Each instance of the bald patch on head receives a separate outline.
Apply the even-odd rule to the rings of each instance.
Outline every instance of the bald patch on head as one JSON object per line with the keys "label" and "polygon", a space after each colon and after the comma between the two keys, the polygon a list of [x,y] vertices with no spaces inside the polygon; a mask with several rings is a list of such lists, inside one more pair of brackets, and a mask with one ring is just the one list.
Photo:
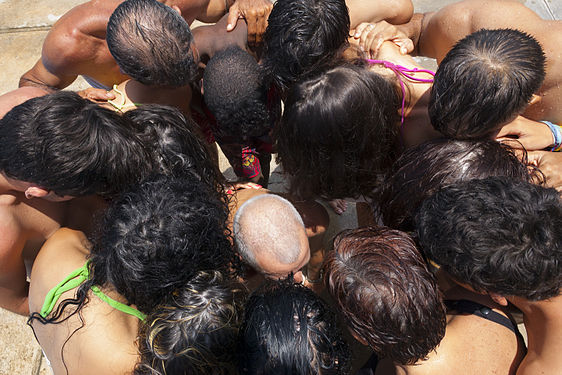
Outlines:
{"label": "bald patch on head", "polygon": [[234,218],[233,227],[235,242],[244,261],[257,270],[261,269],[257,258],[271,260],[284,265],[294,263],[301,259],[303,251],[308,251],[308,245],[304,223],[299,213],[289,201],[279,196],[271,194],[265,194],[253,198],[244,203],[238,210]]}

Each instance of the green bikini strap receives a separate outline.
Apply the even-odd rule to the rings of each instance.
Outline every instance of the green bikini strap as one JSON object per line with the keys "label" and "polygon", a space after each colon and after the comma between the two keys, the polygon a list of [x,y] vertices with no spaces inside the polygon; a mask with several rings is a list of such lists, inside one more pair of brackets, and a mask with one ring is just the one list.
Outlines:
{"label": "green bikini strap", "polygon": [[102,300],[112,307],[127,314],[132,315],[136,317],[142,321],[145,321],[147,315],[132,307],[117,301],[108,296],[101,291],[98,286],[93,285],[91,288],[92,292]]}
{"label": "green bikini strap", "polygon": [[70,274],[62,281],[49,291],[45,298],[43,306],[39,314],[44,318],[45,318],[51,313],[55,305],[62,294],[67,291],[74,289],[78,287],[87,280],[88,276],[88,263],[85,263],[83,266],[77,269]]}
{"label": "green bikini strap", "polygon": [[133,106],[138,107],[142,104],[140,103],[135,103],[134,101],[132,105],[126,105],[126,96],[123,92],[118,89],[118,85],[114,83],[113,90],[114,91],[121,95],[122,100],[122,104],[116,103],[116,99],[112,99],[108,100],[108,103],[114,107],[116,109],[121,112],[123,112],[123,109],[129,106]]}

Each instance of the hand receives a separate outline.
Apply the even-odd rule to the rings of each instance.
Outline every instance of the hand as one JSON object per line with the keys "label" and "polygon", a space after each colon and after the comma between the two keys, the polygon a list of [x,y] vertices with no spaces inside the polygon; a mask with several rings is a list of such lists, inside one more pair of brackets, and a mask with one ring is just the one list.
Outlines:
{"label": "hand", "polygon": [[534,165],[541,170],[545,177],[547,186],[557,189],[558,191],[562,191],[562,152],[540,151],[533,151],[528,153],[528,163]]}
{"label": "hand", "polygon": [[347,209],[347,203],[345,200],[341,199],[333,199],[335,200],[330,200],[328,203],[335,213],[339,215],[343,214]]}
{"label": "hand", "polygon": [[254,47],[262,42],[262,38],[267,26],[267,21],[273,7],[273,4],[268,0],[235,0],[234,4],[230,7],[228,18],[227,31],[231,31],[235,28],[239,18],[245,18],[248,28],[248,36],[247,40],[250,47]]}
{"label": "hand", "polygon": [[115,94],[109,91],[103,89],[93,88],[88,88],[77,92],[82,98],[90,100],[96,102],[105,102],[115,99]]}
{"label": "hand", "polygon": [[405,33],[401,31],[395,26],[385,21],[381,21],[374,24],[372,23],[362,23],[357,26],[355,30],[351,30],[349,35],[358,40],[360,49],[365,52],[371,58],[375,58],[383,42],[387,41],[391,41],[400,47],[400,53],[403,54],[411,53],[414,49],[414,45],[411,39],[408,38]]}
{"label": "hand", "polygon": [[[512,148],[524,148],[529,151],[540,150],[553,146],[554,140],[552,133],[547,125],[543,123],[534,121],[518,115],[516,119],[503,127],[501,129],[497,135],[496,140],[508,143]],[[515,139],[518,141],[513,141]]]}

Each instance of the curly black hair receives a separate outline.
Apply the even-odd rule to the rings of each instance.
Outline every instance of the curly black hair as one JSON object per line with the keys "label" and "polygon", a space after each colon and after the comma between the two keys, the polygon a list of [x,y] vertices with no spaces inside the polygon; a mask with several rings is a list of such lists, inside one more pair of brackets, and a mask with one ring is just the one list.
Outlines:
{"label": "curly black hair", "polygon": [[91,251],[89,267],[92,285],[113,285],[117,291],[144,313],[148,313],[174,291],[184,285],[200,270],[216,270],[229,274],[234,259],[234,253],[228,237],[227,223],[228,209],[225,202],[216,198],[216,194],[211,187],[193,178],[166,178],[162,176],[156,176],[147,180],[133,190],[124,194],[108,208]]}
{"label": "curly black hair", "polygon": [[562,284],[562,207],[559,194],[555,189],[543,187],[505,177],[493,177],[485,179],[463,182],[442,189],[423,203],[416,217],[416,223],[420,246],[428,256],[456,279],[481,292],[489,292],[504,296],[518,296],[533,301],[546,299],[559,295]]}
{"label": "curly black hair", "polygon": [[386,176],[375,201],[375,212],[380,213],[383,223],[390,227],[406,231],[414,231],[413,219],[416,211],[424,200],[443,187],[458,182],[478,178],[484,178],[492,176],[504,176],[519,180],[540,183],[544,181],[544,177],[538,169],[527,165],[525,151],[522,157],[518,157],[509,145],[500,143],[493,140],[473,141],[458,141],[447,139],[436,139],[406,150],[396,161]]}
{"label": "curly black hair", "polygon": [[350,27],[350,20],[345,0],[277,0],[268,19],[268,24],[264,37],[265,49],[263,59],[263,65],[280,89],[284,91],[297,81],[301,75],[313,70],[317,66],[335,57],[346,44]]}
{"label": "curly black hair", "polygon": [[175,108],[161,105],[144,105],[136,109],[125,112],[123,116],[133,121],[138,136],[148,150],[154,163],[152,174],[160,174],[178,177],[193,177],[204,182],[209,186],[214,188],[221,199],[223,198],[225,180],[209,152],[207,146],[200,138],[197,125],[189,118],[184,117],[182,113]]}

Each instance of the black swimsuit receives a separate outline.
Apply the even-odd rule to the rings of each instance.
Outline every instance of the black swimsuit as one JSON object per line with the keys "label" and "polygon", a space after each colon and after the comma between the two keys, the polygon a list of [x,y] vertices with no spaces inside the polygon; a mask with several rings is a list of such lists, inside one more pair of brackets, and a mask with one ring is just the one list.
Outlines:
{"label": "black swimsuit", "polygon": [[519,332],[517,327],[509,318],[499,313],[484,305],[468,300],[445,300],[444,302],[448,311],[455,311],[462,313],[472,314],[501,325],[509,329],[518,336]]}

